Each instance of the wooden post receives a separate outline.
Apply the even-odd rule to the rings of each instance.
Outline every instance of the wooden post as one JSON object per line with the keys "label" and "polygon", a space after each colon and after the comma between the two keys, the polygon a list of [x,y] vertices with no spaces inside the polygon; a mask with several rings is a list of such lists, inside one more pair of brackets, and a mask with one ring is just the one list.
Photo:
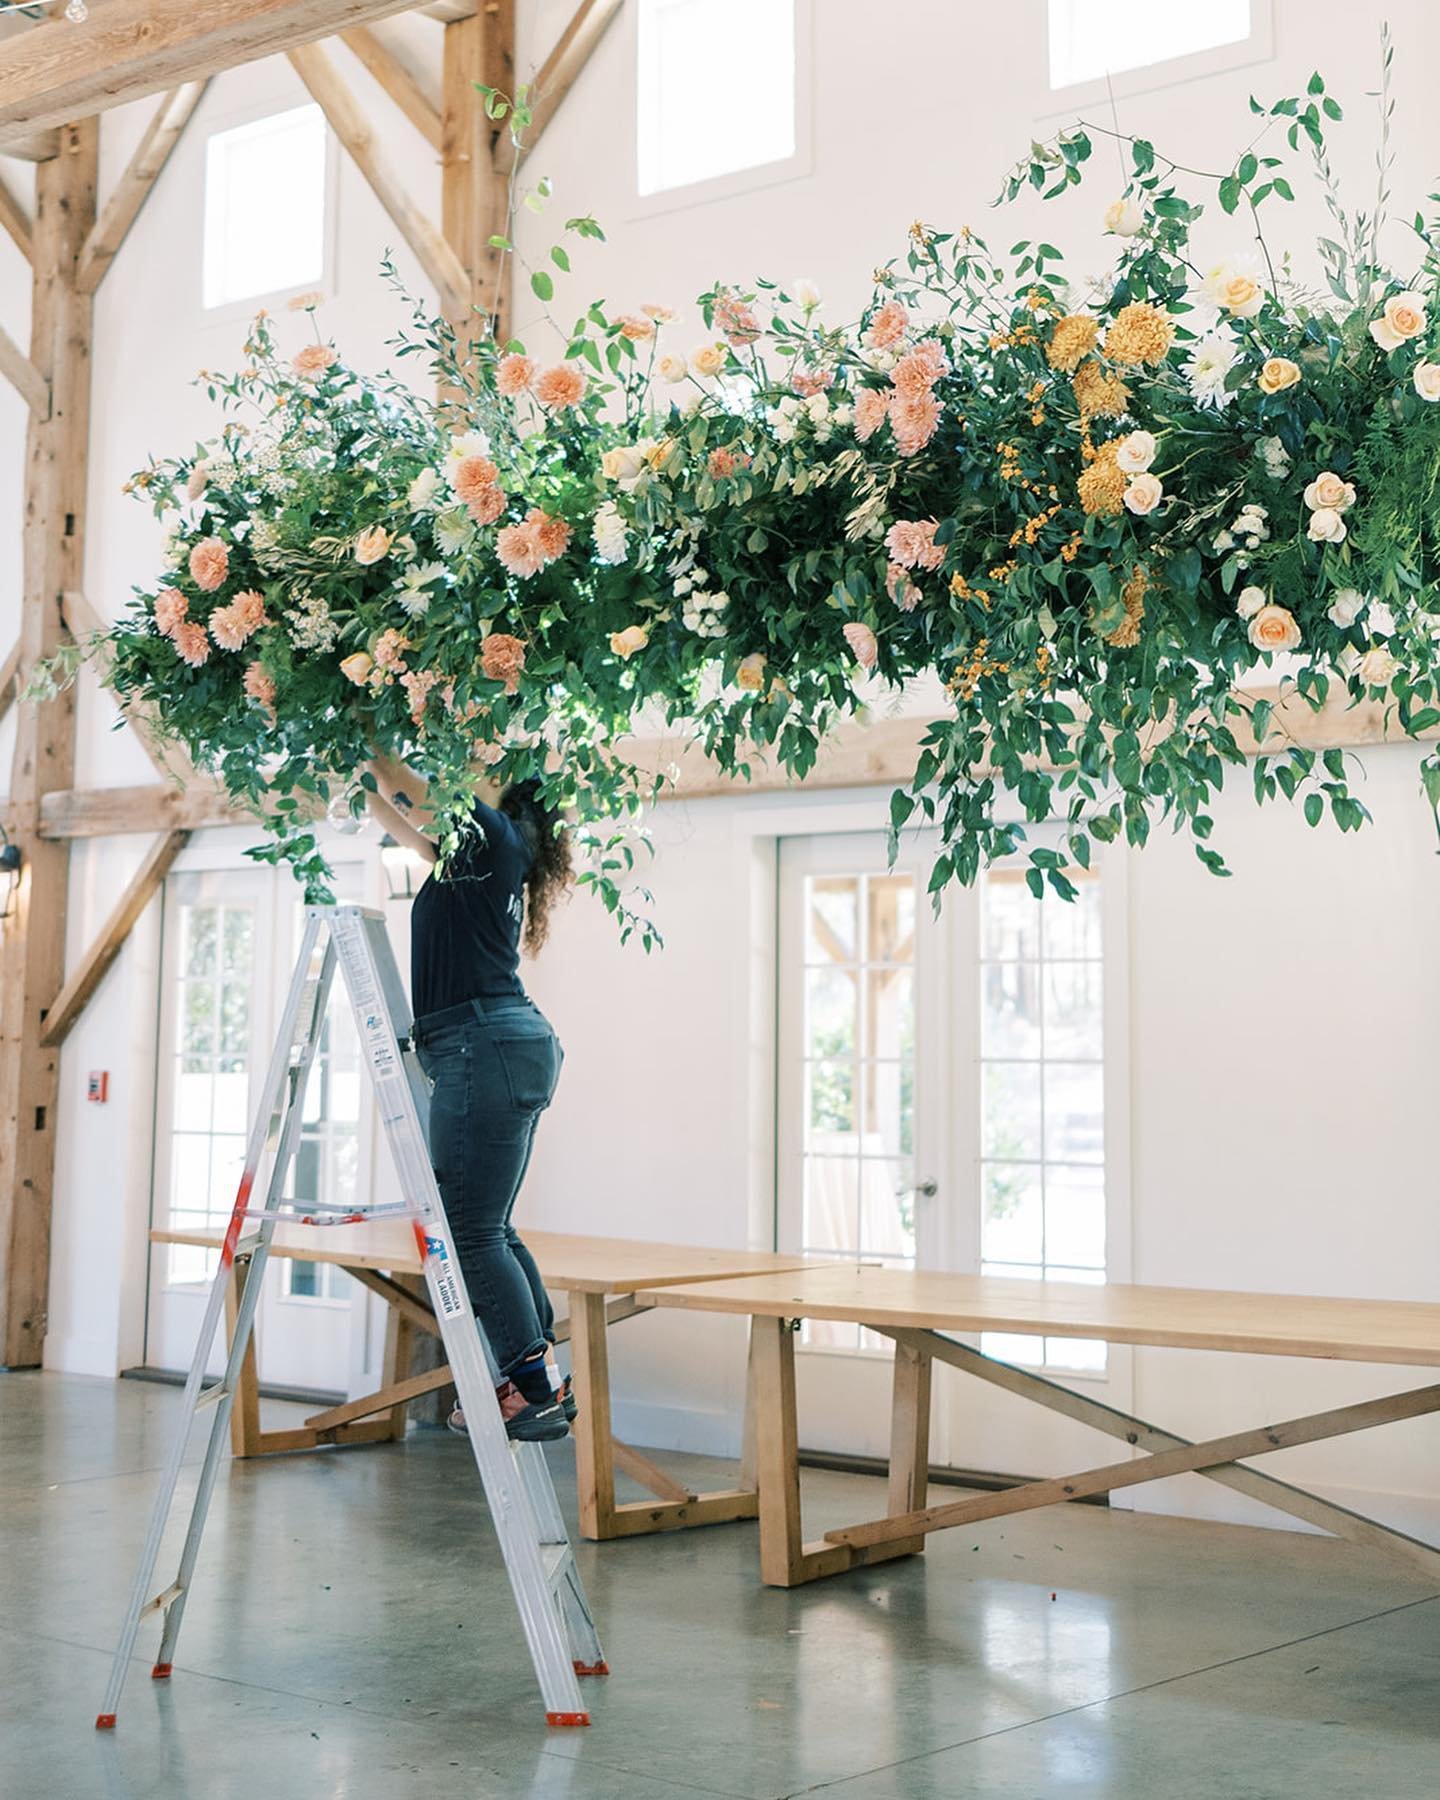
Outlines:
{"label": "wooden post", "polygon": [[755,1387],[756,1423],[755,1455],[759,1492],[760,1559],[762,1582],[787,1588],[804,1578],[793,1339],[788,1320],[757,1316],[751,1319],[752,1363]]}
{"label": "wooden post", "polygon": [[[887,1505],[891,1514],[905,1514],[925,1508],[927,1496],[931,1402],[931,1359],[926,1351],[906,1343],[896,1343],[894,1357],[891,1443]],[[925,1540],[922,1534],[903,1547],[917,1553],[924,1550]]]}
{"label": "wooden post", "polygon": [[[69,869],[69,842],[39,837],[37,811],[45,793],[73,786],[75,722],[73,691],[43,706],[20,706],[10,788],[16,838],[23,858],[13,917],[5,921],[0,949],[0,1365],[32,1367],[41,1363],[46,1324],[59,1052],[41,1045],[46,1010],[62,986]],[[59,155],[37,167],[30,360],[51,389],[49,416],[31,416],[27,434],[24,504],[21,654],[26,668],[54,652],[62,640],[61,596],[82,584],[93,302],[74,286],[78,252],[95,220],[98,123],[91,119],[62,128]]]}
{"label": "wooden post", "polygon": [[477,84],[514,93],[515,0],[491,0],[472,16],[447,25],[444,30],[441,130],[442,192],[442,233],[467,273],[469,285],[465,308],[458,316],[446,314],[464,345],[485,333],[484,318],[493,316],[496,341],[505,343],[511,329],[508,266],[489,239],[507,231],[509,181],[496,168],[493,145],[498,131],[487,115]]}

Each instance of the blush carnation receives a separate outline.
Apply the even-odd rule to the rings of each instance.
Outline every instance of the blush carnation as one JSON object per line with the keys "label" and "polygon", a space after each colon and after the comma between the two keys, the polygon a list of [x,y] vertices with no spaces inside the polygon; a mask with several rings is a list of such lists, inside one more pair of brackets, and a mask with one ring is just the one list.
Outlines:
{"label": "blush carnation", "polygon": [[910,395],[927,393],[947,370],[949,365],[943,346],[935,339],[928,339],[917,345],[897,362],[891,374],[891,381],[897,390]]}
{"label": "blush carnation", "polygon": [[243,681],[246,694],[264,708],[273,718],[276,698],[276,685],[273,678],[259,662],[252,662],[246,666]]}
{"label": "blush carnation", "polygon": [[496,377],[497,390],[502,396],[512,397],[528,390],[534,381],[536,371],[534,361],[521,353],[512,353],[502,358],[497,368]]}
{"label": "blush carnation", "polygon": [[889,397],[883,391],[873,388],[863,388],[857,393],[854,404],[854,429],[857,440],[862,443],[867,442],[886,419],[889,407]]}
{"label": "blush carnation", "polygon": [[451,487],[458,499],[467,503],[483,490],[496,484],[498,469],[492,460],[482,454],[471,454],[461,458],[453,466],[451,474]]}
{"label": "blush carnation", "polygon": [[178,626],[185,621],[188,610],[188,600],[181,591],[173,587],[166,587],[158,592],[155,600],[154,615],[157,628],[165,635],[173,636]]}
{"label": "blush carnation", "polygon": [[730,477],[739,469],[748,465],[749,458],[727,447],[717,447],[711,452],[707,462],[708,473],[715,479],[722,479]]}
{"label": "blush carnation", "polygon": [[481,487],[465,501],[471,517],[477,525],[484,526],[492,523],[502,515],[506,501],[506,496],[499,486],[494,484]]}
{"label": "blush carnation", "polygon": [[528,519],[523,522],[510,524],[502,528],[497,534],[495,545],[497,557],[508,573],[520,579],[526,579],[536,574],[544,566],[546,559],[537,535]]}
{"label": "blush carnation", "polygon": [[502,633],[491,633],[483,642],[481,656],[481,669],[486,678],[502,682],[507,693],[513,694],[518,690],[520,674],[525,663],[525,645],[518,638]]}
{"label": "blush carnation", "polygon": [[622,314],[617,322],[620,335],[632,342],[643,342],[655,337],[656,325],[654,319],[644,314]]}
{"label": "blush carnation", "polygon": [[897,563],[892,562],[887,565],[886,580],[886,589],[889,596],[902,611],[913,611],[921,599],[921,591],[910,578],[905,569]]}
{"label": "blush carnation", "polygon": [[739,347],[753,343],[761,336],[761,328],[752,307],[733,296],[727,296],[717,304],[714,314],[714,322],[731,346]]}
{"label": "blush carnation", "polygon": [[559,364],[545,370],[534,381],[534,391],[537,399],[547,408],[558,411],[577,405],[583,397],[586,390],[586,378],[580,370],[569,364]]}
{"label": "blush carnation", "polygon": [[899,301],[891,300],[882,305],[873,317],[865,334],[865,340],[870,347],[877,349],[889,348],[900,340],[908,327],[909,317],[907,310]]}
{"label": "blush carnation", "polygon": [[526,523],[531,528],[545,563],[552,562],[562,555],[568,546],[571,535],[571,527],[564,519],[549,515],[537,507],[527,514]]}
{"label": "blush carnation", "polygon": [[869,626],[857,621],[852,621],[843,626],[843,634],[861,668],[869,670],[874,667],[878,652],[878,646],[875,634]]}
{"label": "blush carnation", "polygon": [[938,427],[943,405],[928,391],[910,396],[898,391],[892,397],[889,408],[889,417],[896,444],[901,454],[908,457],[917,453],[929,443]]}
{"label": "blush carnation", "polygon": [[321,344],[311,344],[301,349],[292,360],[292,371],[298,377],[304,380],[316,379],[339,361],[338,353],[332,346]]}
{"label": "blush carnation", "polygon": [[221,649],[233,651],[240,649],[249,635],[243,626],[233,604],[216,609],[209,621],[210,635]]}
{"label": "blush carnation", "polygon": [[833,382],[833,370],[821,368],[808,368],[794,372],[792,379],[792,389],[801,398],[809,398],[827,389]]}
{"label": "blush carnation", "polygon": [[227,578],[229,561],[227,548],[218,538],[210,537],[200,541],[191,549],[188,565],[191,576],[202,591],[211,592],[219,588]]}
{"label": "blush carnation", "polygon": [[204,627],[194,622],[185,621],[178,624],[172,634],[177,652],[183,661],[192,667],[200,667],[209,659],[210,647]]}
{"label": "blush carnation", "polygon": [[896,521],[884,539],[892,561],[904,568],[938,569],[944,559],[944,547],[935,542],[937,520],[919,521]]}

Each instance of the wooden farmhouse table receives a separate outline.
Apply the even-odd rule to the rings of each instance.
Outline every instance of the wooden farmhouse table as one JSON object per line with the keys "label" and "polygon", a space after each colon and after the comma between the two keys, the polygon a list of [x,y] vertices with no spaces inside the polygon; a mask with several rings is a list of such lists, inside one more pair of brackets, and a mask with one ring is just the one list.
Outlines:
{"label": "wooden farmhouse table", "polygon": [[[570,1318],[557,1322],[557,1338],[571,1343],[578,1415],[574,1428],[581,1532],[597,1540],[757,1517],[758,1504],[749,1437],[739,1486],[712,1492],[694,1492],[612,1433],[607,1327],[651,1308],[650,1289],[768,1274],[805,1266],[803,1257],[533,1231],[524,1236],[548,1289],[569,1295]],[[248,1457],[341,1444],[362,1444],[404,1437],[407,1403],[450,1382],[449,1364],[411,1374],[411,1351],[417,1332],[440,1337],[427,1296],[412,1226],[405,1218],[321,1228],[285,1223],[274,1228],[270,1256],[333,1263],[387,1302],[389,1310],[380,1387],[371,1394],[313,1413],[299,1428],[262,1430],[254,1334],[247,1350],[231,1416],[233,1455]],[[156,1229],[151,1241],[221,1249],[222,1231]],[[226,1305],[227,1339],[248,1277],[249,1258],[237,1256]],[[617,1467],[656,1497],[651,1501],[617,1503],[615,1489]]]}
{"label": "wooden farmhouse table", "polygon": [[[1440,1368],[1440,1304],[1342,1299],[1113,1284],[1104,1286],[813,1262],[792,1271],[653,1288],[646,1297],[657,1307],[745,1315],[751,1319],[750,1403],[754,1420],[762,1580],[784,1588],[923,1549],[927,1533],[1192,1471],[1346,1539],[1391,1550],[1434,1577],[1440,1573],[1440,1550],[1249,1467],[1242,1459],[1440,1410],[1440,1383],[1195,1443],[956,1341],[950,1334],[989,1331],[1100,1339],[1114,1343]],[[807,1544],[801,1527],[793,1326],[804,1319],[858,1322],[895,1343],[890,1473],[886,1516],[832,1531]],[[926,1505],[931,1370],[938,1360],[1121,1440],[1149,1455],[943,1505]]]}

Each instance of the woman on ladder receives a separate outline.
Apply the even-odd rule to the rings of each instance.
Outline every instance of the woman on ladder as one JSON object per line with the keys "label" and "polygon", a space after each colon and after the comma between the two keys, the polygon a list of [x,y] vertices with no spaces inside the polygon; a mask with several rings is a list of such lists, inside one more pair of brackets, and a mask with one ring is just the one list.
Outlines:
{"label": "woman on ladder", "polygon": [[[558,815],[545,805],[534,780],[512,784],[501,795],[498,810],[476,801],[472,825],[458,849],[420,888],[412,912],[413,1035],[421,1067],[432,1083],[429,1149],[470,1298],[503,1378],[497,1394],[510,1437],[531,1441],[563,1437],[576,1413],[568,1378],[562,1383],[554,1360],[553,1312],[535,1263],[512,1223],[512,1212],[530,1160],[538,1119],[553,1097],[564,1055],[551,1025],[526,995],[519,974],[521,940],[532,955],[545,943],[553,906],[573,880],[569,842]],[[449,1418],[452,1430],[466,1430],[458,1407]]]}

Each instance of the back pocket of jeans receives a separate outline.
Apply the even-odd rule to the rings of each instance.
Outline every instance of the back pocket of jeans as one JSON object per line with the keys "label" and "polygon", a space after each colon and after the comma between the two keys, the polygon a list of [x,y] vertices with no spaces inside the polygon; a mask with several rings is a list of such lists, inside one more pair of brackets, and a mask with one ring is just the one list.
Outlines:
{"label": "back pocket of jeans", "polygon": [[492,1039],[507,1080],[512,1103],[518,1110],[529,1112],[541,1110],[550,1103],[558,1081],[560,1058],[557,1040],[551,1033]]}

